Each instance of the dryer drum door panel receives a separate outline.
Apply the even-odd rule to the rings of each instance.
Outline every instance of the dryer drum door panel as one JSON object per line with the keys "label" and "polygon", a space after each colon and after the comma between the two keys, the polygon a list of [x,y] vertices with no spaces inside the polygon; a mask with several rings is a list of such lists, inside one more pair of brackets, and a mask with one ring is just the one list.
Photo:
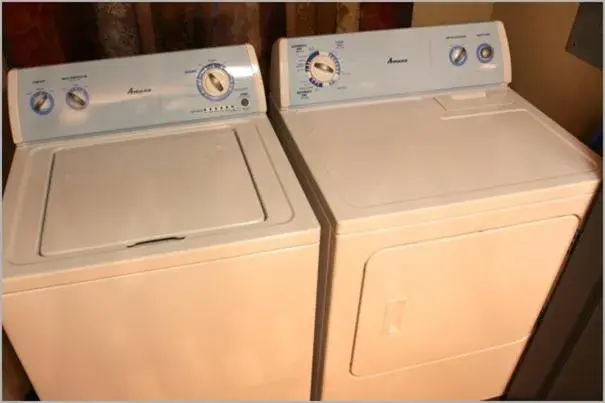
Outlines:
{"label": "dryer drum door panel", "polygon": [[[480,355],[506,348],[512,354],[520,355],[565,258],[579,223],[577,216],[566,216],[546,220],[385,249],[377,252],[366,263],[351,369],[353,375],[363,377],[396,370],[411,370],[420,366],[426,371],[428,366],[450,360],[457,360],[456,368],[464,371],[466,359],[475,359]],[[511,357],[506,358],[500,365],[510,365]]]}

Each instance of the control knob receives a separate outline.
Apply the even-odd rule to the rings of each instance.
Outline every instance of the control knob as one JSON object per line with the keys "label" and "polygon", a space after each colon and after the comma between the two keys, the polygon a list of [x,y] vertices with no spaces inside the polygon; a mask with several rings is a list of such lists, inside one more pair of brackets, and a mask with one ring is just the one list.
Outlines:
{"label": "control knob", "polygon": [[84,88],[78,87],[74,87],[67,92],[66,97],[66,102],[69,107],[75,110],[81,110],[85,109],[88,104],[89,99],[88,94]]}
{"label": "control knob", "polygon": [[32,110],[36,113],[40,115],[45,115],[51,112],[54,106],[54,100],[51,94],[46,91],[38,91],[31,96],[30,101],[30,106]]}
{"label": "control knob", "polygon": [[234,81],[231,75],[226,70],[223,65],[217,64],[211,64],[206,66],[198,73],[197,80],[197,87],[202,96],[213,101],[219,101],[225,99],[233,91]]}
{"label": "control knob", "polygon": [[454,46],[450,51],[449,55],[451,63],[455,65],[456,66],[460,66],[464,64],[466,62],[467,58],[467,53],[466,49],[462,46]]}
{"label": "control knob", "polygon": [[318,87],[322,87],[331,85],[338,80],[340,73],[340,63],[334,54],[330,53],[316,51],[309,55],[305,66],[305,70],[311,83]]}

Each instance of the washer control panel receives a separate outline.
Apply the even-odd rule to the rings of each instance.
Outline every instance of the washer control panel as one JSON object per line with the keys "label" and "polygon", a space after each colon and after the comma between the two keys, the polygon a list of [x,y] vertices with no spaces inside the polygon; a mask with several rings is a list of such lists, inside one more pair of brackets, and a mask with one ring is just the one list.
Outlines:
{"label": "washer control panel", "polygon": [[278,77],[272,77],[272,91],[281,107],[308,105],[349,100],[383,97],[506,83],[510,82],[511,71],[508,44],[503,25],[499,22],[489,22],[446,26],[379,31],[281,39],[274,48],[272,56]]}
{"label": "washer control panel", "polygon": [[243,45],[139,56],[10,71],[8,80],[9,102],[9,111],[15,142],[53,139],[63,137],[139,128],[153,125],[212,119],[255,113],[264,113],[266,109],[264,91],[257,60],[253,48],[248,45]]}

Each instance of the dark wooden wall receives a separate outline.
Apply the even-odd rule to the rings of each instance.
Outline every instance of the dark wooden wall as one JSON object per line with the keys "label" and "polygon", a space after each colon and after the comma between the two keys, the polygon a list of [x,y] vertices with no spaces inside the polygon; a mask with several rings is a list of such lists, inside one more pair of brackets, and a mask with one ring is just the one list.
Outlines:
{"label": "dark wooden wall", "polygon": [[3,3],[4,54],[9,67],[25,67],[132,55],[249,42],[254,46],[265,68],[269,60],[271,45],[279,37],[394,28],[411,26],[412,3],[214,3]]}

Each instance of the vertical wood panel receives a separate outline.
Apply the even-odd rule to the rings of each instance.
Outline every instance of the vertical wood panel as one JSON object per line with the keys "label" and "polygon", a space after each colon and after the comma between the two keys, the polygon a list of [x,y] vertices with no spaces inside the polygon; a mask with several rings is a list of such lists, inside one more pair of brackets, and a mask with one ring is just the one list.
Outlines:
{"label": "vertical wood panel", "polygon": [[287,37],[313,35],[315,32],[315,4],[307,2],[302,3],[287,3],[286,8],[287,32]]}
{"label": "vertical wood panel", "polygon": [[286,5],[283,3],[260,3],[260,16],[259,21],[260,25],[261,49],[258,55],[260,67],[263,74],[263,80],[266,94],[268,94],[270,77],[269,77],[271,53],[272,47],[274,42],[281,37],[286,36]]}
{"label": "vertical wood panel", "polygon": [[106,2],[95,4],[96,15],[100,39],[105,55],[109,57],[115,57],[130,56],[139,54],[141,49],[137,23],[137,17],[133,3],[114,3]]}
{"label": "vertical wood panel", "polygon": [[470,3],[463,3],[451,2],[447,3],[429,2],[421,2],[414,5],[413,27],[432,26],[487,21],[491,19],[494,3],[476,2]]}
{"label": "vertical wood panel", "polygon": [[360,17],[359,30],[362,31],[386,29],[393,28],[396,26],[395,17],[394,3],[360,3]]}
{"label": "vertical wood panel", "polygon": [[359,30],[362,31],[401,28],[410,27],[412,20],[412,3],[360,3],[360,15]]}
{"label": "vertical wood panel", "polygon": [[213,24],[210,10],[215,3],[152,3],[150,7],[152,12],[157,51],[172,51],[199,48],[210,46],[212,42],[210,37]]}
{"label": "vertical wood panel", "polygon": [[336,26],[337,11],[338,7],[337,3],[322,3],[324,2],[315,4],[315,13],[316,25],[315,34],[331,34],[335,32]]}
{"label": "vertical wood panel", "polygon": [[258,3],[219,3],[216,4],[215,14],[213,14],[214,20],[213,42],[219,46],[241,44],[246,42],[252,44],[258,53],[261,49],[260,26],[260,9]]}
{"label": "vertical wood panel", "polygon": [[339,2],[337,5],[336,28],[336,32],[339,33],[355,32],[359,31],[359,22],[360,12],[359,3]]}
{"label": "vertical wood panel", "polygon": [[67,62],[73,62],[97,59],[102,58],[106,56],[101,45],[97,22],[97,17],[94,3],[60,3],[55,13],[55,22],[61,42],[61,45]]}
{"label": "vertical wood panel", "polygon": [[150,54],[156,52],[155,36],[153,22],[153,18],[150,5],[149,3],[135,3],[135,10],[137,18],[137,24],[139,32],[139,36],[141,45],[141,52],[145,54]]}
{"label": "vertical wood panel", "polygon": [[3,40],[6,45],[5,54],[10,65],[16,67],[27,67],[53,64],[65,62],[66,58],[62,48],[61,42],[55,20],[55,13],[60,5],[59,3],[4,3],[2,7],[3,27]]}

